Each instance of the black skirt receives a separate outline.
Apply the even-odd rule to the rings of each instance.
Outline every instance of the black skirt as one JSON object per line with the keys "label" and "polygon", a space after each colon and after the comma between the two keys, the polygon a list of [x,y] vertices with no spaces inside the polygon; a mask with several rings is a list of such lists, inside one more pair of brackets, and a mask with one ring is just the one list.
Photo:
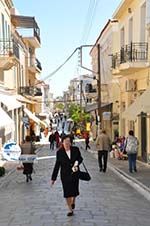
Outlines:
{"label": "black skirt", "polygon": [[71,177],[69,180],[67,177],[67,180],[63,179],[61,180],[62,182],[63,191],[64,195],[64,198],[73,197],[75,197],[79,195],[79,181],[78,177]]}
{"label": "black skirt", "polygon": [[33,170],[33,163],[23,163],[24,168],[23,173],[24,174],[32,174]]}

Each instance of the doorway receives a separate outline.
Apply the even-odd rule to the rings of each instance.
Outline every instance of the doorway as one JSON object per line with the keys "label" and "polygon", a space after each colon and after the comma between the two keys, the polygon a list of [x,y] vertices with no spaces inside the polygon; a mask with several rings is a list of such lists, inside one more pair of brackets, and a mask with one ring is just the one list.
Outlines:
{"label": "doorway", "polygon": [[147,114],[143,112],[141,112],[141,148],[142,160],[146,162],[147,162]]}

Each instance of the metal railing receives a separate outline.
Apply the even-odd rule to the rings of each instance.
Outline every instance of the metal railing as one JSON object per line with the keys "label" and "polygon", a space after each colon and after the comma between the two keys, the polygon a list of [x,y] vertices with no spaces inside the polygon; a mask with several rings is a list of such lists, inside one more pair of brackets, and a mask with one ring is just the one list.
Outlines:
{"label": "metal railing", "polygon": [[36,30],[35,28],[34,31],[34,38],[35,36],[40,44],[41,42],[40,36]]}
{"label": "metal railing", "polygon": [[120,53],[116,53],[116,54],[112,56],[112,68],[114,69],[120,65],[120,64],[128,62],[140,62],[147,61],[148,59],[148,43],[146,42],[132,43],[132,42],[128,45],[124,45],[126,46],[121,47]]}
{"label": "metal railing", "polygon": [[42,71],[42,67],[40,62],[36,57],[36,63],[35,64],[38,69]]}
{"label": "metal railing", "polygon": [[17,42],[17,41],[14,40],[14,39],[11,39],[7,40],[0,40],[0,57],[3,56],[7,56],[9,57],[14,55],[15,56],[19,59],[19,46]]}
{"label": "metal railing", "polygon": [[37,96],[42,96],[41,88],[39,88],[32,86],[21,86],[23,87],[19,87],[18,93],[22,95]]}
{"label": "metal railing", "polygon": [[36,58],[34,57],[29,57],[28,64],[29,67],[37,67],[41,72],[42,68],[40,61]]}

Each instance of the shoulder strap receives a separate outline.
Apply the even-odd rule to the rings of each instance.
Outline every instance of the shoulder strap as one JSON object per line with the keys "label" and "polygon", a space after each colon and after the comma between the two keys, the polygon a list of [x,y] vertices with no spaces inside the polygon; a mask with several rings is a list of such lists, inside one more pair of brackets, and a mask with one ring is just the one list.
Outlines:
{"label": "shoulder strap", "polygon": [[87,173],[88,173],[88,171],[83,161],[82,163],[84,168]]}

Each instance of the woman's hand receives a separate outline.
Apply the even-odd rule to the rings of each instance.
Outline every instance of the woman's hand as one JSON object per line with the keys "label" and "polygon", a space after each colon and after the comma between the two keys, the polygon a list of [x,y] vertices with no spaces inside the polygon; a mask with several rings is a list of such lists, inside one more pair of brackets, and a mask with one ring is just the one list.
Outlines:
{"label": "woman's hand", "polygon": [[55,182],[55,180],[51,180],[51,184],[50,182],[51,186],[53,186]]}
{"label": "woman's hand", "polygon": [[78,167],[77,166],[73,166],[72,169],[73,172],[77,172],[78,171]]}

